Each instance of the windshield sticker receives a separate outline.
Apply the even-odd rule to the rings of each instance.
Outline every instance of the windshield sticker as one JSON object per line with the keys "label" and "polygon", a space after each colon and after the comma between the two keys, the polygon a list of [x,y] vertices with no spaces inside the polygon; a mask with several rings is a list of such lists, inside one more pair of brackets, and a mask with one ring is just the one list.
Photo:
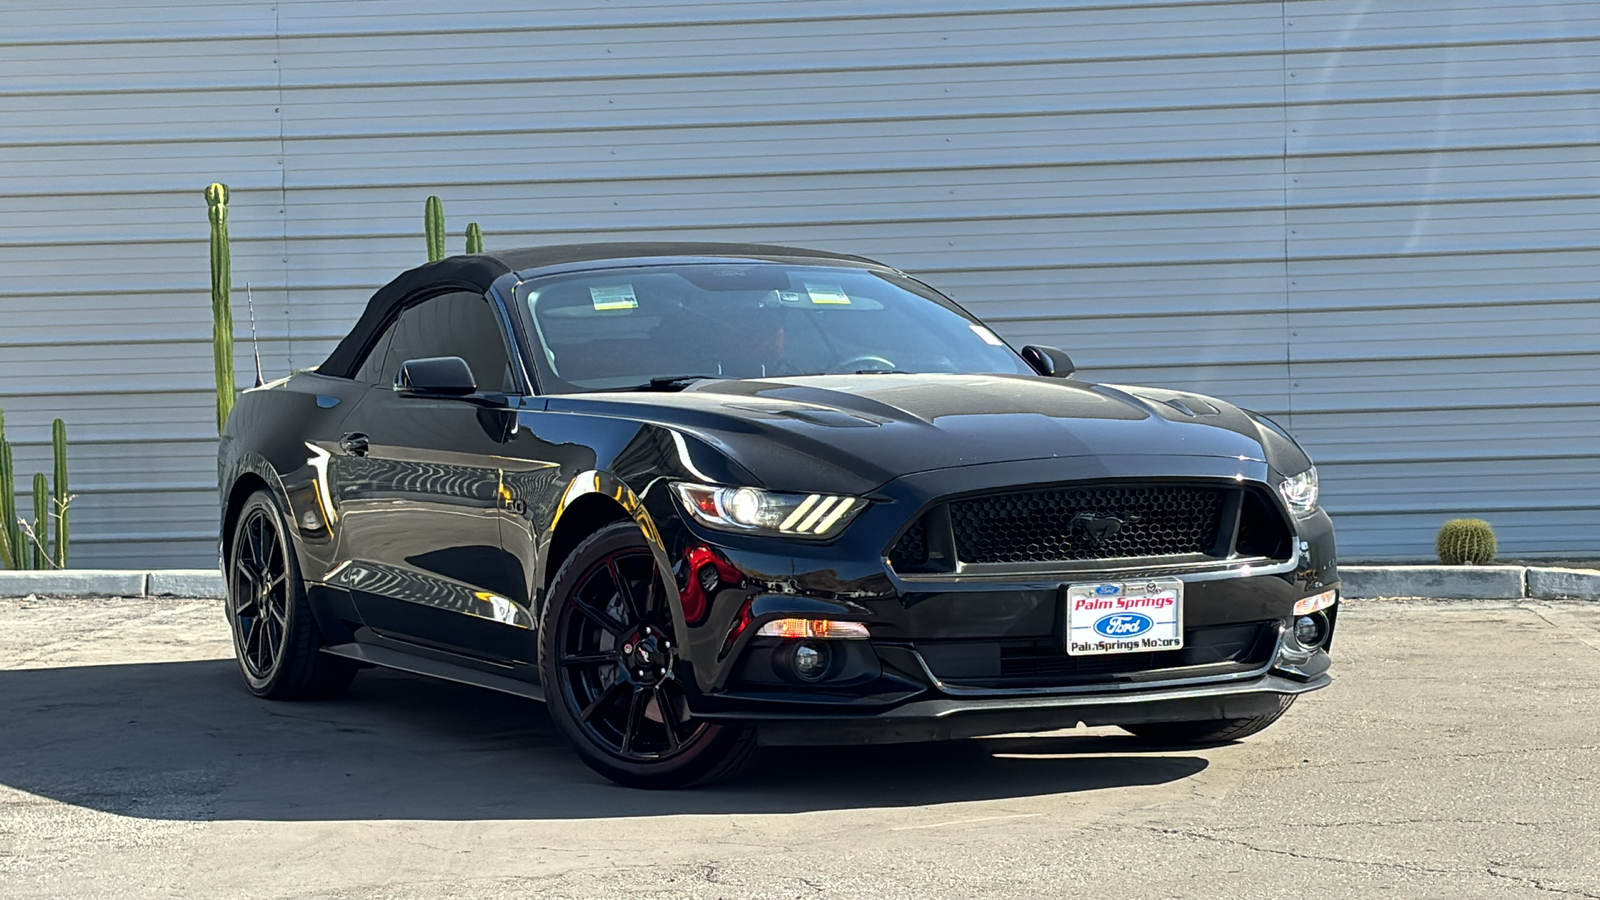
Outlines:
{"label": "windshield sticker", "polygon": [[609,286],[589,287],[593,308],[597,310],[617,310],[637,308],[638,304],[631,284]]}
{"label": "windshield sticker", "polygon": [[996,334],[986,327],[978,324],[969,324],[969,328],[979,337],[987,343],[993,346],[1004,346],[1004,342]]}
{"label": "windshield sticker", "polygon": [[804,286],[813,304],[840,305],[850,305],[851,300],[839,285],[819,284],[811,284],[807,283]]}

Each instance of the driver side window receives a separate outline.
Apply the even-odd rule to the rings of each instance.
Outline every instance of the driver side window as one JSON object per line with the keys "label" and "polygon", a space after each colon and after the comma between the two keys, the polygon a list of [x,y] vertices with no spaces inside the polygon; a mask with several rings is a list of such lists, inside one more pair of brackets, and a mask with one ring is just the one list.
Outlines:
{"label": "driver side window", "polygon": [[[457,356],[467,361],[481,391],[512,391],[516,387],[511,375],[506,340],[494,311],[484,295],[471,292],[453,292],[434,297],[403,311],[374,349],[373,354],[386,347],[375,383],[392,387],[402,362],[419,358]],[[370,365],[363,364],[362,371],[366,372]]]}

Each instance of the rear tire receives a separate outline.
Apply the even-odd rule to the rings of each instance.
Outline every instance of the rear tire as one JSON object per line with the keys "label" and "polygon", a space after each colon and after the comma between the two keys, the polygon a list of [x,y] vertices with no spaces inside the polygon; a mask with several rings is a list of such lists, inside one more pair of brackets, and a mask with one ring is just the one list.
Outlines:
{"label": "rear tire", "polygon": [[323,699],[337,696],[349,686],[357,669],[350,663],[320,652],[323,642],[311,609],[292,540],[288,538],[281,510],[271,493],[263,489],[249,496],[238,515],[229,552],[226,607],[240,672],[248,689],[257,696],[277,700]]}
{"label": "rear tire", "polygon": [[626,787],[666,789],[713,782],[736,774],[756,746],[753,728],[696,720],[689,713],[672,611],[664,579],[644,535],[632,520],[607,525],[577,546],[554,577],[542,615],[540,671],[552,722],[582,760],[596,772]]}
{"label": "rear tire", "polygon": [[1127,731],[1152,744],[1180,747],[1212,746],[1240,740],[1260,732],[1278,720],[1293,704],[1296,695],[1280,695],[1278,710],[1251,718],[1210,720],[1183,722],[1156,722],[1121,726]]}

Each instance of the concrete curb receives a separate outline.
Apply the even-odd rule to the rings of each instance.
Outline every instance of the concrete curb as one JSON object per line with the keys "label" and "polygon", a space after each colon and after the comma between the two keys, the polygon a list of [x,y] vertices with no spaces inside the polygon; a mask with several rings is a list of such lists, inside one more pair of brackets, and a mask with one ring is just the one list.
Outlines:
{"label": "concrete curb", "polygon": [[162,570],[149,572],[146,590],[147,596],[170,596],[190,598],[225,599],[226,595],[225,581],[218,571],[211,569],[189,569],[185,570]]}
{"label": "concrete curb", "polygon": [[[1402,566],[1340,566],[1341,594],[1349,599],[1418,598],[1502,600],[1536,599],[1600,601],[1600,571],[1544,567],[1410,565]],[[222,599],[226,596],[224,580],[219,572],[209,569],[175,569],[150,571],[73,569],[0,571],[0,599],[33,595],[59,597],[172,597]]]}
{"label": "concrete curb", "polygon": [[149,574],[143,571],[117,570],[68,569],[64,570],[12,570],[0,571],[0,597],[12,597],[34,595],[97,597],[124,596],[144,596]]}
{"label": "concrete curb", "polygon": [[1414,566],[1339,566],[1342,596],[1357,599],[1396,597],[1475,599],[1522,599],[1526,596],[1527,568],[1519,566],[1473,566],[1418,565]]}
{"label": "concrete curb", "polygon": [[1527,572],[1527,597],[1538,599],[1581,600],[1600,601],[1600,571],[1558,568],[1529,568]]}

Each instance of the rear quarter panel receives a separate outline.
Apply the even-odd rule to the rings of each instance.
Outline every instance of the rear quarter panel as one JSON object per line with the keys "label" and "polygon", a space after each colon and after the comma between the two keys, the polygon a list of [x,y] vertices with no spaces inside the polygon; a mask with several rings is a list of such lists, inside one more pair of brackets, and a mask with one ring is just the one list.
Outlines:
{"label": "rear quarter panel", "polygon": [[305,576],[315,581],[332,565],[336,525],[327,492],[326,460],[341,436],[339,426],[367,387],[363,384],[307,372],[242,393],[235,405],[219,442],[219,489],[224,516],[221,543],[225,555],[230,536],[230,507],[241,500],[242,482],[254,475],[271,487],[286,512]]}

